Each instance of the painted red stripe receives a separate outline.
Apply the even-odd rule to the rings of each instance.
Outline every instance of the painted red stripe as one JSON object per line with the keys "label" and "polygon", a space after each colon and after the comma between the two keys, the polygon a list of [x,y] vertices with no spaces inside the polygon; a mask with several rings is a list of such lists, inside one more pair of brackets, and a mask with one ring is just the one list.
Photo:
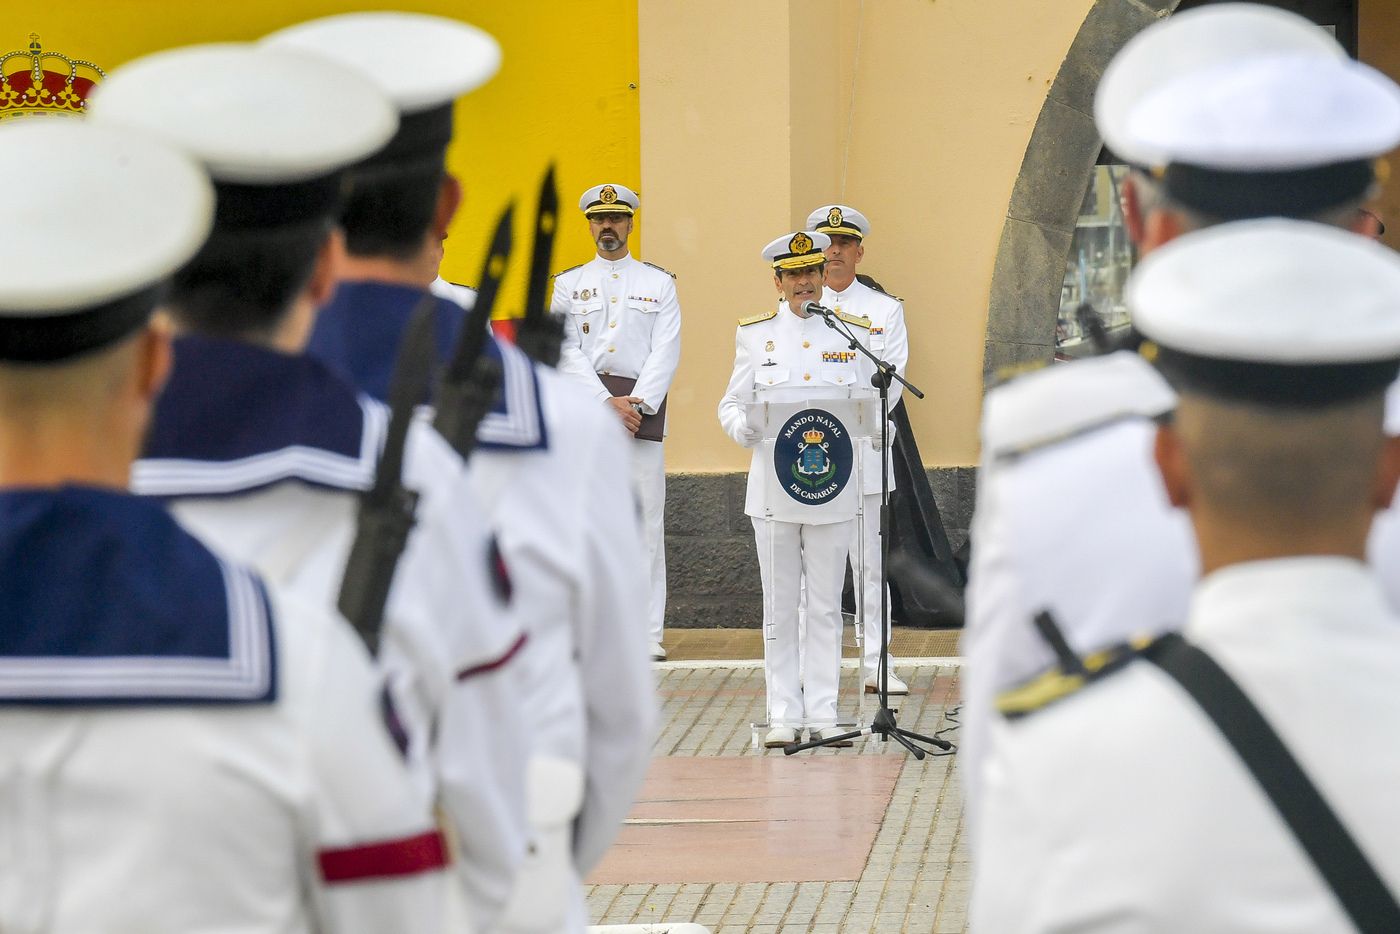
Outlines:
{"label": "painted red stripe", "polygon": [[332,884],[382,878],[405,876],[443,868],[448,864],[447,848],[440,832],[433,830],[411,837],[344,848],[320,850],[318,856],[322,877],[326,883]]}
{"label": "painted red stripe", "polygon": [[522,634],[512,646],[498,659],[463,669],[456,674],[456,680],[460,681],[496,670],[508,663],[523,647],[527,643],[528,634]]}

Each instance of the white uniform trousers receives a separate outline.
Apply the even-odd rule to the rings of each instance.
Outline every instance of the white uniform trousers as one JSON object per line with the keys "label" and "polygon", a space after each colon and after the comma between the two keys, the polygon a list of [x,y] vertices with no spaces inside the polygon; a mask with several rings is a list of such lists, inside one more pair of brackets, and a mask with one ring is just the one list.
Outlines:
{"label": "white uniform trousers", "polygon": [[[771,723],[786,726],[830,726],[837,719],[837,696],[841,651],[841,589],[854,520],[820,525],[772,521],[752,516],[763,587],[765,624],[771,623],[773,639],[764,638],[765,674]],[[806,634],[799,637],[798,614],[800,583],[806,575]]]}
{"label": "white uniform trousers", "polygon": [[663,637],[667,592],[664,535],[665,472],[663,443],[633,438],[630,445],[633,487],[639,502],[649,581],[647,615],[651,642],[663,642]]}
{"label": "white uniform trousers", "polygon": [[[862,656],[864,670],[867,674],[877,672],[880,657],[881,579],[880,493],[864,495],[863,533],[859,523],[852,522],[850,541],[850,562],[857,601],[863,602],[864,616]],[[858,584],[861,574],[860,556],[864,553],[863,590]]]}

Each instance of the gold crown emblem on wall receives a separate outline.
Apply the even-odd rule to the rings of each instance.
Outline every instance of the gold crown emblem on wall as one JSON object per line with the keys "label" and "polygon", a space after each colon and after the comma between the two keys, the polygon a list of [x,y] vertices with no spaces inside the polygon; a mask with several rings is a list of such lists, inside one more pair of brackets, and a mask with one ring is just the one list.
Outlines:
{"label": "gold crown emblem on wall", "polygon": [[808,444],[820,444],[824,438],[824,432],[814,429],[809,429],[803,435],[804,441]]}
{"label": "gold crown emblem on wall", "polygon": [[808,252],[812,249],[813,241],[805,233],[799,232],[790,240],[789,247],[791,253],[796,254],[803,254]]}
{"label": "gold crown emblem on wall", "polygon": [[[60,53],[44,50],[37,34],[31,33],[28,48],[12,51],[0,56],[0,119],[31,115],[78,114],[83,112],[87,99],[98,79],[106,77],[105,72],[94,63],[72,59]],[[21,69],[13,68],[16,58],[26,66]],[[44,68],[45,64],[59,64],[59,70]],[[79,73],[84,68],[92,77]]]}

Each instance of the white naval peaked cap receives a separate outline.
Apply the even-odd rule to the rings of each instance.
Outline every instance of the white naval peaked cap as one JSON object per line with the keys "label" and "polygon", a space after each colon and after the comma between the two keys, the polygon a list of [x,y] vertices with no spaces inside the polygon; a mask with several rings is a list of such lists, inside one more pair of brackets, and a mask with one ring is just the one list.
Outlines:
{"label": "white naval peaked cap", "polygon": [[639,198],[630,188],[619,184],[607,183],[591,187],[582,194],[579,201],[579,207],[586,216],[603,213],[620,213],[631,214],[639,208]]}
{"label": "white naval peaked cap", "polygon": [[459,20],[426,14],[384,11],[347,13],[325,17],[284,28],[261,40],[268,46],[297,48],[326,56],[371,78],[386,92],[401,113],[412,114],[451,104],[455,99],[488,82],[499,70],[502,58],[501,47],[490,34]]}
{"label": "white naval peaked cap", "polygon": [[1324,29],[1296,14],[1255,3],[1218,3],[1176,14],[1145,29],[1130,40],[1111,61],[1099,82],[1094,103],[1095,122],[1105,143],[1120,158],[1143,167],[1163,165],[1173,160],[1173,153],[1137,140],[1127,130],[1130,111],[1144,98],[1174,79],[1214,66],[1256,57],[1284,54],[1344,59],[1347,53]]}
{"label": "white naval peaked cap", "polygon": [[1148,254],[1131,277],[1125,294],[1136,327],[1159,348],[1157,362],[1169,379],[1210,394],[1261,402],[1320,404],[1380,391],[1394,380],[1400,355],[1400,254],[1366,238],[1328,225],[1281,218],[1265,218],[1223,224],[1184,235]]}
{"label": "white naval peaked cap", "polygon": [[398,115],[382,91],[357,73],[312,55],[242,43],[222,43],[190,46],[154,53],[117,68],[98,86],[88,106],[90,120],[141,129],[187,151],[203,162],[216,181],[246,185],[271,185],[304,182],[321,177],[359,160],[383,145],[394,134]]}
{"label": "white naval peaked cap", "polygon": [[203,169],[186,154],[144,134],[95,125],[85,120],[21,120],[0,128],[0,175],[14,181],[4,192],[5,211],[13,220],[13,235],[6,244],[5,274],[0,277],[0,359],[38,362],[62,359],[116,342],[145,322],[156,302],[158,286],[201,248],[209,232],[214,208],[214,192]]}
{"label": "white naval peaked cap", "polygon": [[1264,56],[1215,65],[1167,82],[1130,108],[1123,131],[1133,149],[1169,154],[1171,162],[1242,172],[1294,170],[1377,157],[1400,145],[1400,87],[1375,69],[1349,59],[1289,53]]}
{"label": "white naval peaked cap", "polygon": [[816,231],[796,231],[784,235],[770,242],[762,252],[763,260],[770,262],[774,270],[785,269],[796,269],[816,265],[825,261],[824,250],[830,246],[830,236]]}
{"label": "white naval peaked cap", "polygon": [[830,204],[815,210],[807,217],[806,228],[827,234],[839,234],[863,239],[869,232],[869,221],[860,211],[846,205]]}

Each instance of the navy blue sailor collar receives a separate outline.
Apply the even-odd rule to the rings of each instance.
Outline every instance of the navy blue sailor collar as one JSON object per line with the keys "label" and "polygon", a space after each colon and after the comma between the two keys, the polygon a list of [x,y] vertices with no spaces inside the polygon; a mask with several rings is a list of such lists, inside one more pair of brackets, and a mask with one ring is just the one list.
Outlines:
{"label": "navy blue sailor collar", "polygon": [[[395,352],[424,291],[410,286],[372,281],[349,281],[340,283],[333,301],[319,313],[307,351],[368,395],[381,401],[387,398],[395,359]],[[485,344],[485,352],[500,360],[504,375],[501,395],[478,429],[478,446],[489,449],[544,450],[548,443],[537,376],[531,359],[518,349],[493,337]],[[453,300],[437,295],[435,342],[439,361],[449,359],[458,333],[468,313]]]}
{"label": "navy blue sailor collar", "polygon": [[169,498],[244,494],[291,479],[328,489],[359,491],[371,487],[387,428],[387,407],[357,392],[317,360],[237,341],[186,335],[175,340],[173,369],[156,407],[143,455],[133,468],[132,489],[137,493]]}
{"label": "navy blue sailor collar", "polygon": [[246,569],[224,562],[178,525],[159,503],[126,493],[83,486],[0,489],[0,694],[0,704],[51,705],[92,704],[227,704],[272,702],[277,696],[277,666],[271,609],[261,579]]}

